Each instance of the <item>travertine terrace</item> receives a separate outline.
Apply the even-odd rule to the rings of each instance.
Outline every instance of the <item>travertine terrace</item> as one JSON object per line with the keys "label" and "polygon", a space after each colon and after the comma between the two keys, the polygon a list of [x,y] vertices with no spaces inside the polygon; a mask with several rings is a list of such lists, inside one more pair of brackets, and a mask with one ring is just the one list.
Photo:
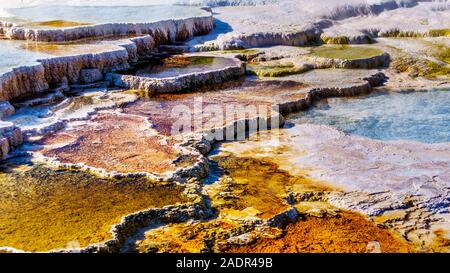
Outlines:
{"label": "travertine terrace", "polygon": [[106,6],[62,6],[43,0],[51,6],[6,7],[0,10],[0,229],[0,252],[370,252],[374,251],[391,252],[449,252],[450,232],[450,160],[448,105],[450,66],[450,4],[441,1],[393,0],[366,1],[358,0],[332,1],[274,0],[176,1],[177,5],[129,6],[114,7],[116,0]]}

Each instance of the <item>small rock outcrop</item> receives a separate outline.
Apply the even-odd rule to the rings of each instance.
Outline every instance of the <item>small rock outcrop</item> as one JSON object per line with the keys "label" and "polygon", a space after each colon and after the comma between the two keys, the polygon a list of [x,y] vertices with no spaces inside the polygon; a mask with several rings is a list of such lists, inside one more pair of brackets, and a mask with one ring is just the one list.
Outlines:
{"label": "small rock outcrop", "polygon": [[7,154],[11,151],[13,147],[22,144],[23,140],[22,132],[21,132],[20,128],[16,127],[13,123],[0,121],[0,159],[2,159],[6,158]]}
{"label": "small rock outcrop", "polygon": [[213,27],[213,23],[212,16],[204,16],[175,20],[168,20],[149,23],[117,23],[101,24],[89,26],[82,26],[58,29],[59,28],[49,29],[36,29],[19,26],[6,22],[1,22],[0,25],[5,36],[10,39],[43,42],[63,42],[72,41],[89,38],[98,38],[116,36],[141,35],[151,35],[159,44],[185,40],[196,35],[208,33]]}
{"label": "small rock outcrop", "polygon": [[[222,1],[218,4],[214,1],[203,1],[213,6],[216,13],[217,24],[227,32],[214,31],[206,38],[198,38],[190,44],[194,50],[201,51],[259,47],[281,45],[288,45],[295,46],[321,43],[321,36],[325,30],[330,28],[338,22],[348,18],[368,17],[382,13],[386,11],[416,6],[418,1],[414,0],[397,1],[393,0],[387,0],[371,2],[365,1],[326,1],[318,0],[313,2],[300,0],[275,0],[271,1]],[[248,2],[258,3],[258,10],[251,6],[247,6]]]}

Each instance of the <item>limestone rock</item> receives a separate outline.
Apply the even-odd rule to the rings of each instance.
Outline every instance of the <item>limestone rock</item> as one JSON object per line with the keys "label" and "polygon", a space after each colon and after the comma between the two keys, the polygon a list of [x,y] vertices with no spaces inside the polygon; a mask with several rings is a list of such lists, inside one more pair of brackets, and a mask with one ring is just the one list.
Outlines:
{"label": "limestone rock", "polygon": [[[255,6],[240,6],[251,1],[223,1],[217,7],[213,4],[217,28],[207,36],[195,38],[189,43],[194,50],[200,51],[224,49],[259,47],[265,46],[284,45],[296,46],[320,42],[323,31],[333,26],[338,21],[350,18],[356,18],[373,16],[391,10],[399,10],[404,7],[414,7],[418,1],[414,0],[397,1],[393,0],[367,1],[348,0],[344,1],[332,0],[318,0],[314,1],[300,0],[276,0],[272,1],[254,1],[262,4]],[[204,1],[209,4],[216,1]]]}
{"label": "limestone rock", "polygon": [[45,71],[44,66],[40,64],[35,65],[15,68],[11,71],[0,75],[0,100],[8,100],[22,95],[42,92],[48,89],[49,87],[48,83],[45,78]]}
{"label": "limestone rock", "polygon": [[144,36],[128,39],[117,44],[123,48],[92,54],[83,54],[71,56],[56,57],[39,60],[33,65],[17,67],[6,73],[0,75],[0,100],[9,100],[24,95],[47,91],[51,85],[56,86],[62,83],[73,84],[83,82],[91,82],[101,78],[97,70],[103,74],[116,71],[129,69],[130,64],[137,61],[138,56],[145,56],[149,54],[159,45],[166,43],[173,43],[190,38],[194,36],[207,33],[214,27],[211,15],[177,20],[170,20],[152,23],[134,24],[111,24],[59,29],[27,29],[7,23],[0,23],[0,29],[8,37],[12,39],[21,39],[46,42],[69,41],[86,38],[135,34],[139,33]]}
{"label": "limestone rock", "polygon": [[99,69],[93,68],[95,69],[82,69],[80,72],[80,77],[82,82],[87,83],[91,83],[102,80],[103,79],[103,75]]}

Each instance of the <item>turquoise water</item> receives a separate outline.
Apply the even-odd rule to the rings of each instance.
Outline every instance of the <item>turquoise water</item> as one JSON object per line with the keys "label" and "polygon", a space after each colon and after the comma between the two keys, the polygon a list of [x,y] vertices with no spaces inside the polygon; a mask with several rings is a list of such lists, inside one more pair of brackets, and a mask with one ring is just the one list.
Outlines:
{"label": "turquoise water", "polygon": [[20,22],[36,22],[58,20],[63,20],[95,24],[110,23],[139,23],[152,22],[171,19],[179,19],[197,16],[206,16],[210,14],[198,7],[187,6],[165,5],[133,6],[74,6],[53,5],[49,6],[37,6],[22,8],[8,8],[0,9],[3,12],[0,12],[4,18],[0,18],[6,21],[9,16],[9,21]]}
{"label": "turquoise water", "polygon": [[338,98],[323,100],[308,111],[295,114],[290,117],[294,123],[308,123],[329,125],[349,134],[353,134],[381,140],[413,140],[428,143],[450,142],[450,90],[433,90],[431,91],[401,92],[380,92],[365,96],[353,98]]}

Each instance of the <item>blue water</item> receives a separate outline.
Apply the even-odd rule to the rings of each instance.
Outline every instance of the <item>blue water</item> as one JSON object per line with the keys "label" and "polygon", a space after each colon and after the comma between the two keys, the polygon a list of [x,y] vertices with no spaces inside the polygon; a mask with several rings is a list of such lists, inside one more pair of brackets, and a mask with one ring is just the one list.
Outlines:
{"label": "blue water", "polygon": [[428,143],[450,142],[450,90],[432,90],[430,91],[402,92],[380,92],[365,96],[353,98],[336,98],[323,100],[306,112],[300,112],[290,117],[294,123],[307,123],[329,125],[349,134],[353,134],[381,140],[413,140]]}

